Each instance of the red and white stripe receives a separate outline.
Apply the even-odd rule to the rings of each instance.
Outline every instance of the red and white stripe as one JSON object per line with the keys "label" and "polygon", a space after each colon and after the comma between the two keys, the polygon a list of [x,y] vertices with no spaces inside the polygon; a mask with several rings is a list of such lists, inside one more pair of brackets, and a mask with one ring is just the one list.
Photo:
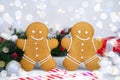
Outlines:
{"label": "red and white stripe", "polygon": [[15,79],[13,80],[61,80],[70,79],[75,80],[77,78],[82,77],[86,79],[84,80],[99,80],[96,74],[92,72],[88,71],[90,72],[84,71],[86,72],[79,72],[75,73],[74,71],[72,72],[67,71],[65,70],[57,69],[53,69],[49,71],[47,72],[49,73],[38,76],[31,77],[27,77]]}

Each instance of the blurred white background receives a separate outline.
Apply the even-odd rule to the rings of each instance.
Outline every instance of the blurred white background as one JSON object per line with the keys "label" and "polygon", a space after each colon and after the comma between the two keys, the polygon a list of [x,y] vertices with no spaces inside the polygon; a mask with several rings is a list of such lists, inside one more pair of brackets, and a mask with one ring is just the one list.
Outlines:
{"label": "blurred white background", "polygon": [[28,25],[33,22],[38,21],[36,22],[41,22],[47,25],[48,28],[53,28],[56,32],[56,30],[60,30],[59,31],[65,28],[69,28],[73,26],[75,24],[80,21],[86,21],[93,25],[93,26],[95,30],[95,37],[104,37],[116,35],[115,32],[119,27],[120,29],[120,0],[0,0],[0,32],[8,32],[8,28],[11,26],[16,27],[14,28],[25,30]]}

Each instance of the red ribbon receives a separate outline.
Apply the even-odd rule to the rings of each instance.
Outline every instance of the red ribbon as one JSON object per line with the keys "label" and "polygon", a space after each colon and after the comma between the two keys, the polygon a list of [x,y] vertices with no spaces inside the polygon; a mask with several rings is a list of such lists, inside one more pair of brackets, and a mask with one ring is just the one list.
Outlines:
{"label": "red ribbon", "polygon": [[[102,56],[105,54],[102,54],[106,51],[106,47],[107,41],[113,39],[117,37],[112,36],[110,37],[104,38],[102,39],[103,43],[102,47],[96,52]],[[117,39],[116,42],[118,42],[114,44],[113,49],[112,51],[116,52],[120,54],[120,39]]]}
{"label": "red ribbon", "polygon": [[116,42],[113,48],[113,51],[119,53],[120,55],[120,39],[116,40],[117,44]]}

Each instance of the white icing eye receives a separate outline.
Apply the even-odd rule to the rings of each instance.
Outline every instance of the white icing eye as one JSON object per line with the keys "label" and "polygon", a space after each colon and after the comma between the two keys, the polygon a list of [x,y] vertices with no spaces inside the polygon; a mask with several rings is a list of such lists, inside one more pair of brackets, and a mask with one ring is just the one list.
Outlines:
{"label": "white icing eye", "polygon": [[40,35],[42,32],[43,31],[39,31]]}
{"label": "white icing eye", "polygon": [[35,33],[35,30],[32,30],[32,33]]}
{"label": "white icing eye", "polygon": [[81,30],[78,30],[79,35],[81,32]]}
{"label": "white icing eye", "polygon": [[88,34],[88,31],[85,31],[85,34]]}

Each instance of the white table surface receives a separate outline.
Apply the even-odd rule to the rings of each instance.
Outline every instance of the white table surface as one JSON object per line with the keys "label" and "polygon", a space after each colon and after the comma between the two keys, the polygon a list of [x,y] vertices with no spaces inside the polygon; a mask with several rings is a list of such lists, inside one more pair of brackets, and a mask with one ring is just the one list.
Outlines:
{"label": "white table surface", "polygon": [[[31,71],[24,73],[26,74],[20,73],[25,76],[25,75],[29,76],[27,75],[32,76],[37,76],[38,75],[47,73],[47,72],[40,69],[38,64],[36,64],[34,69]],[[57,63],[57,64],[56,68],[66,70],[63,66],[62,63],[64,59],[64,57],[54,57]],[[104,77],[102,80],[119,80],[120,78],[120,76],[115,76],[107,75],[102,76]],[[79,65],[82,66],[78,68],[78,70],[72,72],[86,71],[87,71],[83,65]],[[0,75],[0,80],[10,80],[10,77],[9,76],[5,77],[1,77]],[[22,76],[21,75],[21,77],[22,77]],[[118,79],[118,78],[119,78],[119,79]]]}

